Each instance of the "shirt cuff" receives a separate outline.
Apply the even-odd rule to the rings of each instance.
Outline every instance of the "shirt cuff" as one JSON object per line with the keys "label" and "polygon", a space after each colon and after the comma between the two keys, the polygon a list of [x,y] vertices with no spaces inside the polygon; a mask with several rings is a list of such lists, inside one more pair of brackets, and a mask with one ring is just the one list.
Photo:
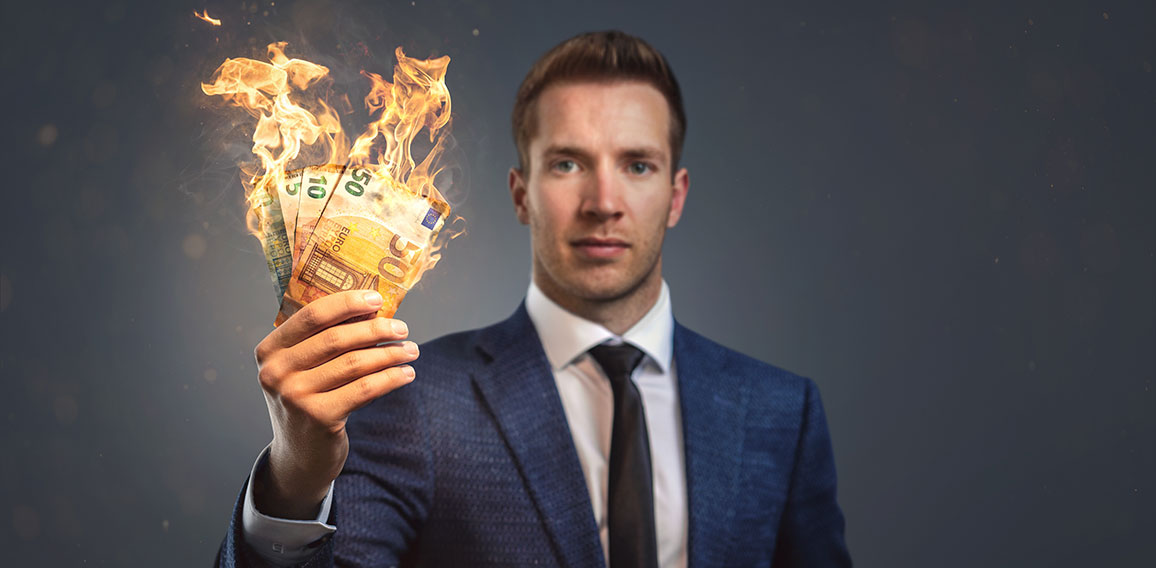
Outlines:
{"label": "shirt cuff", "polygon": [[246,490],[242,516],[244,538],[258,555],[275,566],[287,567],[303,562],[315,553],[317,548],[326,542],[336,530],[335,526],[325,522],[328,518],[331,510],[334,484],[332,481],[315,520],[292,520],[266,516],[256,509],[253,496],[253,482],[257,477],[258,470],[265,467],[270,447],[266,446],[255,462],[250,474]]}

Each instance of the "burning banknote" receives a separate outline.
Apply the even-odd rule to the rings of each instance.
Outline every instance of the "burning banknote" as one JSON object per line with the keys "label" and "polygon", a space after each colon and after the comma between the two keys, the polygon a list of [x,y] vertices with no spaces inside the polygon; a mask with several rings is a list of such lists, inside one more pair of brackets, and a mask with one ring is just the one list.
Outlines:
{"label": "burning banknote", "polygon": [[285,224],[281,208],[281,204],[271,189],[265,185],[254,190],[254,196],[257,202],[254,206],[262,220],[260,226],[261,232],[259,236],[271,278],[278,293],[283,295],[288,286],[293,265],[291,242],[286,234]]}
{"label": "burning banknote", "polygon": [[[259,161],[241,165],[250,208],[249,229],[260,240],[281,305],[276,322],[277,326],[307,303],[333,292],[355,289],[377,289],[385,300],[378,314],[391,318],[407,291],[437,262],[442,239],[438,238],[451,212],[448,204],[434,185],[450,122],[450,98],[444,80],[449,57],[426,60],[410,59],[398,48],[392,84],[374,73],[361,72],[372,84],[365,101],[373,120],[351,145],[334,110],[318,92],[327,93],[328,89],[314,88],[328,77],[328,68],[284,55],[284,42],[268,45],[269,63],[243,58],[226,60],[202,88],[206,94],[219,96],[256,118],[253,152]],[[412,142],[420,132],[427,132],[432,148],[419,162],[411,152]],[[322,162],[289,171],[289,164],[302,162],[301,151]]]}
{"label": "burning banknote", "polygon": [[[331,195],[318,219],[306,218],[304,207],[298,210],[297,239],[305,244],[297,249],[292,275],[276,321],[277,326],[307,303],[330,293],[353,289],[377,289],[385,300],[379,313],[388,317],[393,315],[407,292],[420,277],[422,268],[430,262],[431,245],[451,210],[445,201],[432,195],[423,197],[410,191],[387,174],[363,166],[350,166],[336,176],[331,173],[337,168],[305,168],[307,188],[310,172],[316,172],[318,181],[327,174],[336,180],[335,184],[322,186]],[[307,194],[302,192],[301,201],[307,200]]]}

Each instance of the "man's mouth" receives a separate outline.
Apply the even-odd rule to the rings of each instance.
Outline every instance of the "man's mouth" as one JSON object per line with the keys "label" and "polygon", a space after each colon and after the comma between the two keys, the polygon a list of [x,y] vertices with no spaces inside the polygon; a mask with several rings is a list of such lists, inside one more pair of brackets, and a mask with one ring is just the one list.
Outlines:
{"label": "man's mouth", "polygon": [[609,259],[614,258],[624,253],[630,246],[627,242],[619,239],[607,238],[588,237],[571,241],[571,245],[577,249],[580,255],[594,259]]}

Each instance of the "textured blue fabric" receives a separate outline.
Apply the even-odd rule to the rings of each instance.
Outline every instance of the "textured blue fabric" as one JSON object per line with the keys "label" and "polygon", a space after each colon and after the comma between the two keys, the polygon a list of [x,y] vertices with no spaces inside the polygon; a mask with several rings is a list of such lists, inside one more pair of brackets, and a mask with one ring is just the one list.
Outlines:
{"label": "textured blue fabric", "polygon": [[[600,567],[605,565],[585,481],[552,374],[531,320],[522,305],[509,319],[488,328],[450,335],[422,345],[414,382],[357,411],[349,420],[350,456],[336,483],[331,521],[339,528],[332,539],[321,544],[305,566],[547,566]],[[676,324],[674,346],[683,417],[689,505],[689,566],[840,567],[852,564],[844,542],[844,519],[836,501],[835,469],[826,420],[815,383],[728,349]],[[241,498],[217,558],[219,566],[262,566],[261,560],[244,544],[241,528]]]}

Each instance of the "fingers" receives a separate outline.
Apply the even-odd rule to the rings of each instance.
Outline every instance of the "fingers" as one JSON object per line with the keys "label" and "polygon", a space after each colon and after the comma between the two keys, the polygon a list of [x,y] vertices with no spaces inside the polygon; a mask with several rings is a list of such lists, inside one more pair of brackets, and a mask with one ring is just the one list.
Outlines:
{"label": "fingers", "polygon": [[405,364],[417,359],[419,352],[417,345],[412,342],[407,341],[384,346],[353,350],[345,353],[302,375],[309,383],[308,391],[319,393],[334,390],[368,375],[393,367]]}
{"label": "fingers", "polygon": [[[265,339],[271,342],[264,350],[291,347],[327,328],[355,317],[372,313],[382,306],[382,297],[378,292],[370,290],[351,290],[322,297],[308,304],[288,319]],[[263,349],[259,344],[257,353],[259,360]]]}
{"label": "fingers", "polygon": [[375,372],[348,383],[334,390],[318,395],[327,411],[334,413],[333,420],[342,420],[354,411],[414,380],[414,370],[408,364]]}
{"label": "fingers", "polygon": [[302,370],[314,368],[351,351],[372,347],[378,344],[402,340],[408,336],[408,329],[405,323],[399,320],[377,317],[367,320],[337,325],[323,330],[290,349],[290,360],[293,367]]}

